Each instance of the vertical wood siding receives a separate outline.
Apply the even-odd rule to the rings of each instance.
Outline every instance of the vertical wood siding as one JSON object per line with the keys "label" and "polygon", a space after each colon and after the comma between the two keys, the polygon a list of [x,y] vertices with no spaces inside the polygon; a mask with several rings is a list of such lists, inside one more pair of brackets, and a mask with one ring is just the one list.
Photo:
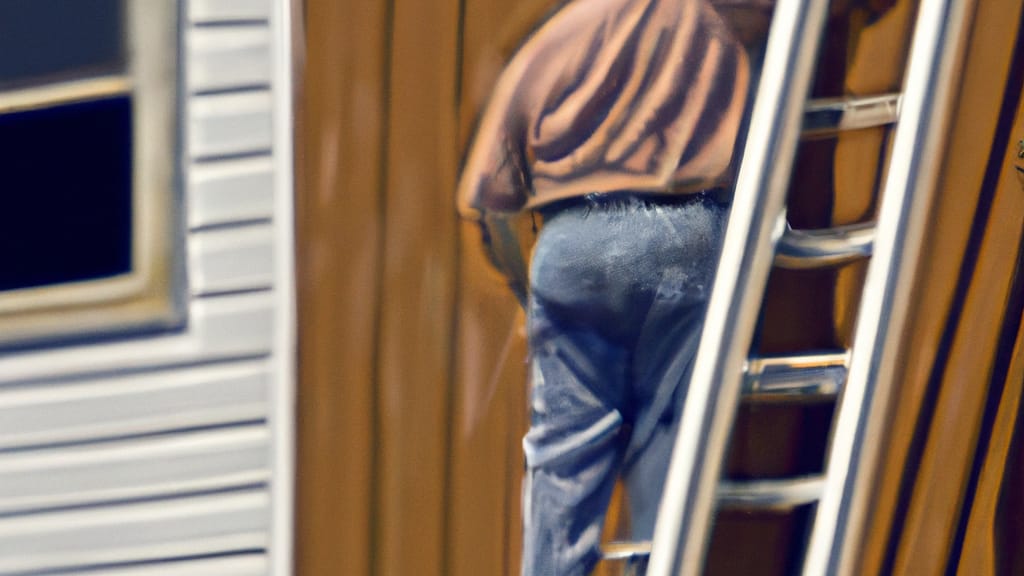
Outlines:
{"label": "vertical wood siding", "polygon": [[345,0],[307,0],[305,7],[305,67],[298,133],[301,157],[298,196],[300,348],[297,564],[299,573],[464,575],[503,574],[518,536],[519,477],[523,468],[520,443],[525,411],[525,351],[513,301],[485,268],[477,231],[457,221],[454,210],[454,186],[463,147],[474,119],[507,55],[498,39],[522,7],[505,0]]}

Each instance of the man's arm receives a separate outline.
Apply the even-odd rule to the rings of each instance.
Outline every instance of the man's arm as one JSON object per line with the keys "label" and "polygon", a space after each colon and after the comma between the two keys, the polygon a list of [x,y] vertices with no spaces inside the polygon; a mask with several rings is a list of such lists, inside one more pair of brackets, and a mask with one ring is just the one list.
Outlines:
{"label": "man's arm", "polygon": [[530,188],[530,179],[526,164],[522,123],[518,116],[514,97],[521,71],[519,66],[514,66],[503,74],[484,114],[468,153],[459,184],[458,207],[461,217],[475,221],[480,226],[483,247],[486,255],[495,268],[505,279],[518,300],[525,308],[528,292],[528,247],[524,247],[524,240],[533,239],[523,234],[524,207]]}
{"label": "man's arm", "polygon": [[[485,254],[498,272],[502,275],[521,304],[525,307],[528,293],[528,248],[523,240],[533,240],[523,234],[524,220],[525,213],[521,211],[529,184],[520,161],[515,160],[518,152],[502,148],[495,155],[489,169],[476,173],[479,178],[475,185],[465,183],[460,210],[462,216],[476,221],[480,227]],[[472,178],[473,172],[466,172],[464,179]]]}
{"label": "man's arm", "polygon": [[505,278],[510,288],[524,309],[527,303],[529,283],[528,274],[528,250],[525,245],[522,227],[531,221],[522,214],[498,212],[488,212],[479,221],[482,233],[483,247],[488,258],[494,266]]}

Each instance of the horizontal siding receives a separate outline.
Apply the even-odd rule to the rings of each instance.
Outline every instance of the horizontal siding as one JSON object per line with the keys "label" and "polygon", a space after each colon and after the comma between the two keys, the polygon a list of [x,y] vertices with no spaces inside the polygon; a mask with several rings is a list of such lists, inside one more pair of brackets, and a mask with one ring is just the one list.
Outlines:
{"label": "horizontal siding", "polygon": [[[265,359],[96,378],[86,378],[59,385],[40,385],[0,389],[0,451],[23,450],[35,446],[78,443],[105,440],[122,436],[137,436],[190,428],[222,426],[266,418],[268,412],[269,366]],[[6,486],[0,481],[0,500],[4,497]]]}
{"label": "horizontal siding", "polygon": [[273,229],[270,223],[195,232],[190,236],[188,249],[189,257],[190,288],[194,296],[199,296],[234,291],[266,289],[271,287],[273,276]]}
{"label": "horizontal siding", "polygon": [[275,276],[276,230],[271,56],[274,39],[269,21],[273,0],[187,0],[182,31],[185,103],[180,121],[185,140],[183,181],[187,322],[183,329],[113,338],[86,345],[30,349],[0,356],[0,575],[52,572],[125,576],[261,576],[271,573],[269,554],[274,441],[268,424],[277,398],[275,333],[280,304]]}
{"label": "horizontal siding", "polygon": [[229,27],[214,27],[194,29],[189,32],[187,38],[187,90],[196,93],[255,87],[268,87],[270,83],[270,30],[266,24]]}
{"label": "horizontal siding", "polygon": [[271,155],[267,154],[262,156],[193,164],[190,168],[188,176],[187,199],[188,225],[193,230],[205,227],[229,224],[233,222],[270,219],[273,211],[273,176]]}
{"label": "horizontal siding", "polygon": [[271,109],[272,101],[270,90],[260,90],[239,93],[219,94],[194,98],[190,107],[188,133],[189,155],[192,160],[209,160],[224,156],[265,153],[271,149],[272,136]]}
{"label": "horizontal siding", "polygon": [[93,505],[97,503],[150,498],[163,498],[263,484],[269,481],[269,433],[263,424],[243,427],[164,435],[68,447],[0,454],[0,516],[65,507]]}
{"label": "horizontal siding", "polygon": [[183,366],[264,356],[270,354],[272,343],[274,297],[269,291],[192,300],[189,309],[189,324],[186,330],[127,340],[113,340],[89,346],[35,350],[0,358],[0,389],[4,384],[73,379],[98,375]]}
{"label": "horizontal siding", "polygon": [[265,20],[269,19],[271,4],[271,0],[188,0],[188,20],[194,24],[210,24]]}
{"label": "horizontal siding", "polygon": [[269,519],[269,497],[264,489],[243,492],[207,495],[175,499],[41,513],[35,515],[0,518],[0,574],[36,571],[48,571],[86,565],[112,564],[225,553],[241,550],[258,550],[267,548]]}
{"label": "horizontal siding", "polygon": [[233,556],[197,560],[175,561],[169,561],[147,566],[135,566],[120,568],[112,568],[106,567],[93,572],[92,570],[79,573],[92,575],[101,573],[106,576],[260,576],[268,573],[268,562],[265,554],[242,554]]}

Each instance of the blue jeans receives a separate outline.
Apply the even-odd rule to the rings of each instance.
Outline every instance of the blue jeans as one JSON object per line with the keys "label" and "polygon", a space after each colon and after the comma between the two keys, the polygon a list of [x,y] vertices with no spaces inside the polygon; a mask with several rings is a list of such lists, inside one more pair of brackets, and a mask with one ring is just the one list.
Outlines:
{"label": "blue jeans", "polygon": [[574,576],[588,574],[600,559],[599,545],[606,510],[616,478],[622,474],[628,491],[633,539],[650,539],[687,384],[695,356],[729,209],[708,197],[696,196],[650,200],[627,194],[592,200],[580,200],[548,209],[532,260],[528,328],[532,370],[531,427],[524,440],[528,475],[524,489],[524,576]]}

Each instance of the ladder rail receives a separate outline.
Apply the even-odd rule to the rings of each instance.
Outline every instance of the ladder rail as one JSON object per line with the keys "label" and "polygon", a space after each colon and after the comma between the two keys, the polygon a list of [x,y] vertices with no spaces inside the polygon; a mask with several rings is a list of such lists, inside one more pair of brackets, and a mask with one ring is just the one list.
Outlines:
{"label": "ladder rail", "polygon": [[708,310],[659,509],[647,575],[652,576],[700,575],[711,527],[716,490],[732,423],[736,414],[743,373],[775,247],[785,228],[784,202],[801,129],[806,100],[827,13],[827,0],[779,0],[772,20],[766,52],[724,242]]}
{"label": "ladder rail", "polygon": [[954,76],[962,57],[972,0],[922,0],[910,50],[899,119],[895,131],[889,168],[883,189],[873,256],[869,263],[851,351],[849,372],[834,426],[823,497],[817,509],[803,571],[804,576],[855,575],[875,475],[883,446],[865,440],[882,438],[895,386],[894,370],[900,351],[894,344],[902,334],[911,297],[911,280],[921,250],[925,225],[940,170],[940,155],[954,94]]}

